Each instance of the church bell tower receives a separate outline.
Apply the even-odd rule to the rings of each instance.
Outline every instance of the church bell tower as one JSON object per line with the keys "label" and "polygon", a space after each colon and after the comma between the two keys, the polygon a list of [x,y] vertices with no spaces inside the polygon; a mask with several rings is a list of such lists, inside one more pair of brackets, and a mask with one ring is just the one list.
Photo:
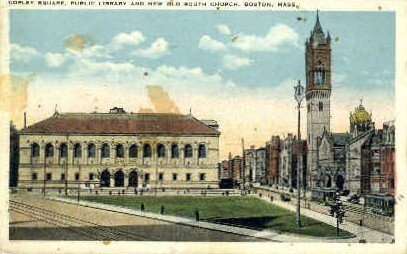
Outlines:
{"label": "church bell tower", "polygon": [[307,113],[307,146],[308,150],[307,159],[307,185],[314,188],[318,175],[318,141],[322,136],[325,131],[330,133],[330,101],[332,85],[331,76],[331,38],[328,31],[326,37],[320,23],[319,14],[317,11],[316,22],[314,28],[305,44],[306,50],[305,60],[306,76],[306,91]]}

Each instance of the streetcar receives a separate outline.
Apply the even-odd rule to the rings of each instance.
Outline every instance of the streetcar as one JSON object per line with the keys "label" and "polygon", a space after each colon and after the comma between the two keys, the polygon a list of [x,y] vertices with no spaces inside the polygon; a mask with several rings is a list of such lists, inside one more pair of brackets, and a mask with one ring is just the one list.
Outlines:
{"label": "streetcar", "polygon": [[389,195],[372,194],[369,194],[365,195],[364,207],[365,211],[387,216],[393,216],[394,214],[394,208],[395,200],[393,196]]}
{"label": "streetcar", "polygon": [[332,189],[327,189],[320,188],[316,189],[312,189],[312,201],[314,201],[318,203],[321,203],[325,205],[328,205],[333,202],[333,200],[336,194],[336,190]]}

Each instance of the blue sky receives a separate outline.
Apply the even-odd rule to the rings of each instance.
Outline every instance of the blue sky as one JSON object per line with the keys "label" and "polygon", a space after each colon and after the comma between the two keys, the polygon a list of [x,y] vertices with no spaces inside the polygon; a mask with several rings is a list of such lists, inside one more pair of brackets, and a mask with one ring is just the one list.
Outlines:
{"label": "blue sky", "polygon": [[[11,42],[35,48],[42,53],[63,51],[65,47],[64,42],[71,34],[88,35],[94,44],[106,44],[117,33],[129,33],[135,30],[141,31],[146,38],[145,44],[153,43],[154,38],[163,37],[173,46],[169,54],[158,60],[153,60],[128,56],[128,52],[124,50],[115,55],[115,61],[133,60],[139,64],[153,68],[163,64],[179,67],[200,67],[207,73],[221,72],[223,77],[234,80],[236,84],[244,86],[271,86],[279,84],[288,77],[304,78],[304,69],[303,44],[315,22],[315,12],[244,12],[180,11],[129,11],[125,10],[109,11],[35,11],[13,10],[11,14]],[[358,88],[370,88],[378,85],[369,82],[370,76],[385,70],[394,74],[395,30],[393,13],[385,12],[323,12],[320,17],[323,28],[330,31],[332,38],[339,38],[333,42],[333,68],[336,73],[346,73],[349,78],[349,85],[358,84]],[[244,55],[254,60],[253,64],[238,71],[222,69],[220,55],[215,53],[206,53],[198,48],[198,41],[202,35],[208,35],[226,43],[230,41],[229,36],[219,34],[216,28],[217,24],[227,24],[234,34],[243,33],[264,36],[272,26],[279,23],[289,25],[299,36],[300,47],[283,44],[278,52],[255,52]],[[11,66],[12,71],[41,72],[54,72],[55,68],[49,68],[41,62],[31,64],[13,62]],[[298,21],[297,17],[304,17],[307,21]]]}
{"label": "blue sky", "polygon": [[[184,114],[192,107],[197,117],[218,119],[229,131],[235,122],[257,132],[248,135],[256,144],[274,134],[290,131],[295,132],[295,117],[280,124],[285,109],[293,107],[292,90],[296,79],[304,80],[304,43],[315,23],[315,12],[194,11],[93,10],[10,10],[11,72],[22,75],[35,74],[35,78],[29,88],[30,100],[27,107],[32,110],[33,121],[50,115],[56,103],[66,111],[90,111],[96,108],[104,112],[115,103],[136,111],[142,107],[153,107],[144,88],[150,84],[163,86]],[[395,28],[395,15],[391,12],[320,12],[320,20],[325,33],[328,29],[332,37],[333,77],[333,130],[343,131],[348,128],[346,119],[359,98],[363,98],[365,106],[373,112],[373,119],[380,123],[394,116]],[[79,106],[70,104],[79,97],[68,95],[70,101],[58,95],[69,93],[70,88],[89,89],[81,95],[80,99],[92,101]],[[85,45],[78,50],[67,47],[66,40],[73,37],[82,39]],[[40,96],[41,89],[55,89],[55,95],[47,98]],[[238,140],[241,134],[225,134],[226,138]],[[100,96],[88,95],[97,92]],[[118,95],[112,96],[113,89]],[[234,110],[225,110],[229,106]]]}

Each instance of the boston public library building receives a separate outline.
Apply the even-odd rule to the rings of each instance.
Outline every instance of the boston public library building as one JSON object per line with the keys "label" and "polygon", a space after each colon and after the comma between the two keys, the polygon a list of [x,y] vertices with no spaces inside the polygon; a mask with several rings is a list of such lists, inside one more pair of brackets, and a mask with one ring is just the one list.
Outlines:
{"label": "boston public library building", "polygon": [[217,121],[209,120],[199,120],[191,115],[151,113],[127,113],[121,108],[112,108],[109,113],[61,113],[55,112],[53,116],[20,130],[19,188],[30,189],[61,189],[83,188],[87,189],[110,188],[160,188],[165,189],[218,188],[219,135]]}

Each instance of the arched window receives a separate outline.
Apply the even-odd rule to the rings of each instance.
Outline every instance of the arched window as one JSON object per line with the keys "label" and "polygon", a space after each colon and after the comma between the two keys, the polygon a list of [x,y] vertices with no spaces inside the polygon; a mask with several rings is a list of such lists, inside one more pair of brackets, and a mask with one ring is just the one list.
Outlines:
{"label": "arched window", "polygon": [[54,146],[52,144],[48,143],[45,147],[45,156],[48,157],[53,157],[54,155]]}
{"label": "arched window", "polygon": [[134,144],[130,146],[129,151],[129,157],[134,158],[138,157],[137,156],[137,145]]}
{"label": "arched window", "polygon": [[37,143],[33,143],[31,146],[31,156],[34,157],[39,157],[40,152],[40,148],[38,144]]}
{"label": "arched window", "polygon": [[158,144],[157,147],[157,157],[159,157],[160,158],[165,157],[165,146],[162,144]]}
{"label": "arched window", "polygon": [[316,68],[314,72],[314,79],[315,83],[317,86],[321,86],[325,85],[325,72],[323,64],[319,61]]}
{"label": "arched window", "polygon": [[319,111],[323,111],[323,102],[320,101],[318,105],[319,107]]}
{"label": "arched window", "polygon": [[122,144],[117,144],[116,147],[116,157],[119,158],[123,158],[124,156],[124,148]]}
{"label": "arched window", "polygon": [[143,157],[151,157],[151,155],[152,153],[150,144],[144,144],[143,149]]}
{"label": "arched window", "polygon": [[78,143],[77,142],[74,146],[74,157],[82,157],[82,152],[81,145]]}
{"label": "arched window", "polygon": [[88,146],[88,156],[89,158],[93,158],[96,157],[96,148],[94,144],[92,143],[91,142]]}
{"label": "arched window", "polygon": [[62,143],[60,146],[60,157],[62,158],[66,158],[68,153],[68,149],[66,143]]}
{"label": "arched window", "polygon": [[193,157],[193,150],[191,145],[187,144],[184,148],[184,157],[188,158]]}
{"label": "arched window", "polygon": [[107,144],[103,144],[101,148],[101,157],[104,158],[109,158],[110,156],[110,146]]}
{"label": "arched window", "polygon": [[171,149],[171,157],[174,158],[179,158],[179,150],[178,145],[174,144],[172,144]]}
{"label": "arched window", "polygon": [[204,144],[200,144],[198,148],[198,157],[201,158],[206,158],[206,148]]}

